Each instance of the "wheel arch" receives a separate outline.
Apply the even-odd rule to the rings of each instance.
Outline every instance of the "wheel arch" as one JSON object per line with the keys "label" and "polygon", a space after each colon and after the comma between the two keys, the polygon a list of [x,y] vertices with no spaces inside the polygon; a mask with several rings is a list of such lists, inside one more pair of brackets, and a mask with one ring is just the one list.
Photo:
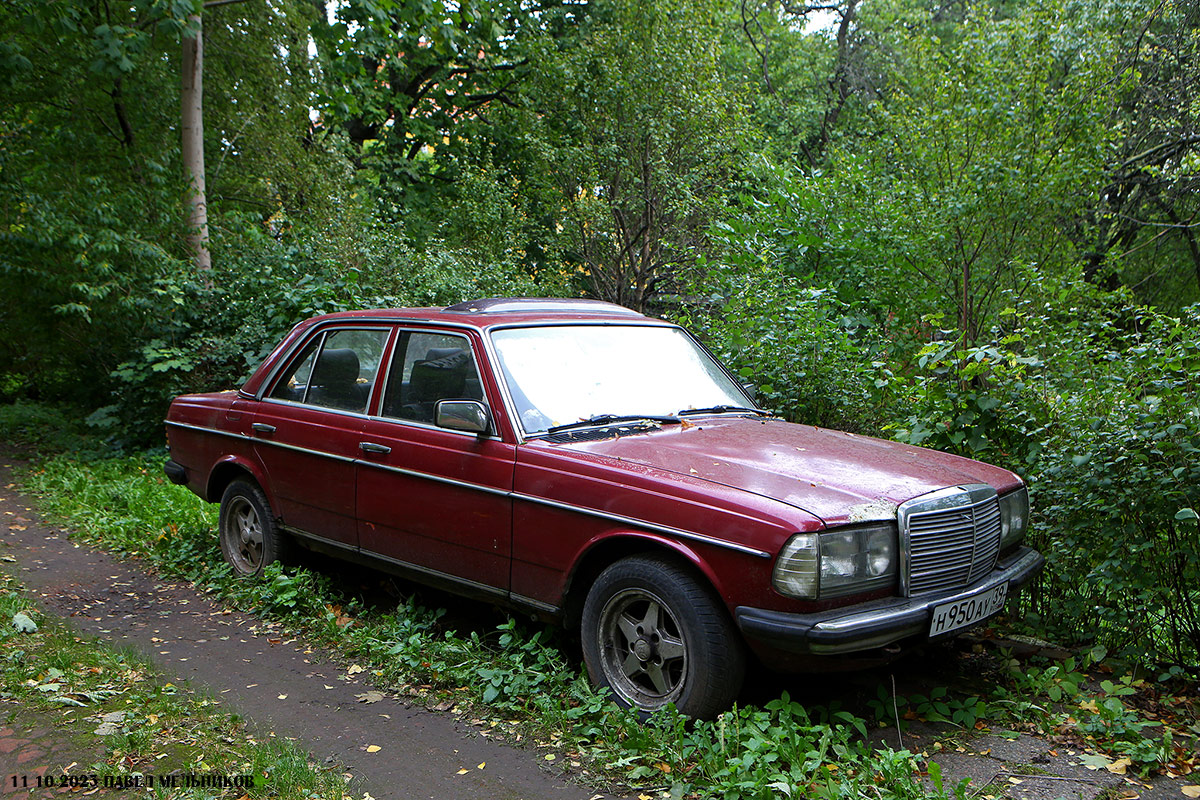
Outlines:
{"label": "wheel arch", "polygon": [[592,542],[577,559],[567,579],[562,608],[562,624],[568,631],[578,632],[585,602],[590,588],[602,571],[614,563],[627,557],[642,555],[663,556],[691,573],[701,585],[709,590],[722,606],[726,606],[713,570],[699,554],[685,543],[662,536],[636,531],[618,531]]}
{"label": "wheel arch", "polygon": [[205,499],[211,502],[219,502],[229,484],[236,480],[244,478],[253,482],[262,490],[272,508],[272,513],[278,515],[278,511],[273,506],[273,501],[266,489],[265,477],[256,466],[236,457],[228,457],[218,462],[210,472],[205,489]]}

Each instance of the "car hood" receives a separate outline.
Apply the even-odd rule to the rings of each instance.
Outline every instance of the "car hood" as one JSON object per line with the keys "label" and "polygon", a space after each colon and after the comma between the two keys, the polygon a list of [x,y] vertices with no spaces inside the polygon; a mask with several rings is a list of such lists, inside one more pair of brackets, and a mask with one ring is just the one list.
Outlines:
{"label": "car hood", "polygon": [[894,518],[897,504],[931,491],[953,485],[986,482],[1002,493],[1020,485],[1020,478],[1007,470],[947,453],[859,435],[771,419],[725,416],[690,420],[683,425],[665,425],[661,429],[609,439],[558,445],[622,461],[698,478],[782,501],[818,517],[828,525]]}

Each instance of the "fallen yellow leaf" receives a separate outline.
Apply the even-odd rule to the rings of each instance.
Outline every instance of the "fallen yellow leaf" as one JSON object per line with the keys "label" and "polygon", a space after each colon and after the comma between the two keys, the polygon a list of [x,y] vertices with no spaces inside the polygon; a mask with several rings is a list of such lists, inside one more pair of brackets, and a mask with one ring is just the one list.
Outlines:
{"label": "fallen yellow leaf", "polygon": [[1200,786],[1194,785],[1189,785],[1181,788],[1182,793],[1189,798],[1200,798]]}
{"label": "fallen yellow leaf", "polygon": [[278,695],[277,699],[282,700],[283,700],[287,699],[288,695],[286,694],[282,694]]}
{"label": "fallen yellow leaf", "polygon": [[481,762],[481,763],[477,765],[477,769],[481,770],[485,768],[486,764],[486,762]]}
{"label": "fallen yellow leaf", "polygon": [[1107,770],[1112,773],[1122,775],[1126,774],[1127,769],[1132,763],[1130,758],[1126,757],[1123,757],[1111,763],[1107,766]]}
{"label": "fallen yellow leaf", "polygon": [[465,768],[460,768],[462,769],[458,770],[456,774],[460,775],[467,774],[468,770]]}
{"label": "fallen yellow leaf", "polygon": [[377,745],[369,745],[366,749],[367,753],[372,753],[379,752],[382,748]]}

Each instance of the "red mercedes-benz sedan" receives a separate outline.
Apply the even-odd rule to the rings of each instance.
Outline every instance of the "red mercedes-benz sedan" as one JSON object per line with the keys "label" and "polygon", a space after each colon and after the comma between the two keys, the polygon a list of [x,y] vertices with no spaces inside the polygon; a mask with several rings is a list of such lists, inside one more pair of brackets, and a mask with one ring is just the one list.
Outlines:
{"label": "red mercedes-benz sedan", "polygon": [[748,650],[776,669],[808,668],[851,653],[857,660],[885,658],[908,645],[957,633],[999,613],[1017,588],[1039,573],[1044,559],[1024,544],[1029,497],[1020,477],[1006,470],[941,452],[783,421],[756,407],[751,395],[685,329],[595,300],[484,299],[448,307],[356,311],[316,317],[298,325],[238,391],[181,396],[169,408],[167,476],[221,506],[219,536],[223,554],[237,572],[253,576],[295,544],[554,619],[579,632],[589,675],[620,702],[647,712],[672,702],[689,716],[712,716],[731,704],[739,691]]}

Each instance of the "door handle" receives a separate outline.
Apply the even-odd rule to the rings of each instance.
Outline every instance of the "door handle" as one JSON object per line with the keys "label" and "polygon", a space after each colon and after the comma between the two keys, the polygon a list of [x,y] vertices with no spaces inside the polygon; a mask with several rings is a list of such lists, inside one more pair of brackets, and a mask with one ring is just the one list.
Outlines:
{"label": "door handle", "polygon": [[275,432],[276,428],[275,426],[263,423],[252,423],[252,429],[259,434],[271,434]]}
{"label": "door handle", "polygon": [[387,454],[391,452],[391,448],[387,446],[370,442],[360,442],[359,445],[360,449],[365,453],[382,454]]}

